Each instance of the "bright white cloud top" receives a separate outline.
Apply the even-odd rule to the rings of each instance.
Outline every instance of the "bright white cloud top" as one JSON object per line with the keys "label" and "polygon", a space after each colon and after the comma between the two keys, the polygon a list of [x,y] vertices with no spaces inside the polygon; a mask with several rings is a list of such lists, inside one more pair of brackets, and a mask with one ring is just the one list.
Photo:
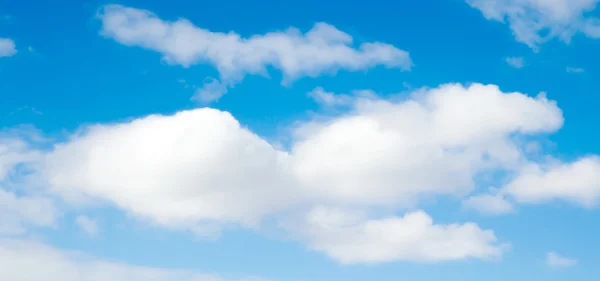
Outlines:
{"label": "bright white cloud top", "polygon": [[125,45],[142,47],[161,53],[167,62],[187,67],[194,64],[207,63],[217,67],[222,81],[209,80],[196,98],[206,101],[217,99],[226,92],[226,86],[237,83],[247,74],[267,75],[267,67],[273,67],[281,71],[284,76],[284,84],[305,76],[314,77],[327,73],[332,74],[339,70],[358,71],[381,65],[389,68],[410,69],[412,65],[409,53],[388,44],[377,42],[365,42],[354,48],[352,36],[326,23],[317,23],[312,29],[305,33],[296,28],[255,35],[245,38],[234,32],[223,33],[210,31],[196,26],[188,20],[167,21],[148,11],[116,5],[107,5],[98,14],[102,22],[101,34]]}
{"label": "bright white cloud top", "polygon": [[481,11],[487,19],[508,24],[514,35],[517,41],[524,43],[536,50],[542,44],[553,38],[557,37],[568,43],[576,33],[580,32],[591,38],[600,38],[600,20],[596,18],[586,16],[586,12],[593,11],[596,7],[599,0],[554,0],[550,1],[542,0],[465,0],[469,5]]}

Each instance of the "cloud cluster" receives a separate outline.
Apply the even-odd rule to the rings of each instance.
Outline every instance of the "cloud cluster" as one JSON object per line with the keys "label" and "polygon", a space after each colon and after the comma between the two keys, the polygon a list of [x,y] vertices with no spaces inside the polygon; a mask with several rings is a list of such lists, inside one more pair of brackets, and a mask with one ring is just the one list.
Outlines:
{"label": "cloud cluster", "polygon": [[[85,126],[67,140],[42,153],[29,176],[51,193],[73,204],[93,207],[100,201],[117,207],[132,215],[165,227],[189,230],[203,235],[211,234],[221,226],[230,224],[258,228],[267,219],[285,220],[284,227],[310,246],[342,262],[352,263],[401,260],[436,261],[469,258],[492,258],[500,256],[504,248],[491,231],[481,229],[472,223],[434,224],[428,215],[419,210],[397,217],[396,212],[419,206],[420,200],[440,195],[464,197],[477,188],[476,178],[482,175],[502,171],[517,175],[510,189],[517,199],[540,198],[570,199],[585,192],[563,191],[567,186],[557,185],[551,196],[541,184],[535,191],[517,193],[521,182],[538,181],[543,184],[542,175],[562,176],[547,166],[535,178],[526,177],[534,164],[527,159],[521,139],[558,130],[563,124],[562,111],[542,94],[532,97],[519,93],[504,93],[497,86],[476,84],[468,86],[449,84],[435,88],[415,91],[410,97],[395,101],[379,98],[372,93],[359,92],[342,96],[319,89],[313,92],[325,102],[343,100],[349,111],[340,115],[308,121],[294,127],[289,150],[278,149],[242,125],[229,113],[207,108],[182,111],[172,115],[152,115],[121,123]],[[334,239],[340,232],[348,233],[348,240]],[[595,180],[589,177],[581,180],[581,190],[587,190],[586,180]],[[498,203],[496,213],[508,208]],[[582,167],[574,165],[576,172]]]}
{"label": "cloud cluster", "polygon": [[600,38],[600,20],[586,16],[585,13],[594,10],[599,0],[555,0],[551,1],[539,0],[465,0],[472,7],[480,10],[487,19],[505,23],[509,25],[517,41],[521,42],[526,44],[535,50],[542,44],[551,39],[557,37],[564,41],[569,42],[573,35],[579,31],[592,38]]}
{"label": "cloud cluster", "polygon": [[[276,147],[241,124],[228,112],[207,108],[181,111],[171,115],[151,115],[124,122],[85,126],[65,140],[54,144],[48,149],[34,149],[25,136],[0,135],[0,210],[3,214],[0,232],[12,234],[23,233],[24,225],[53,226],[59,213],[48,196],[57,196],[66,203],[85,208],[107,205],[116,207],[130,215],[163,227],[190,231],[200,235],[215,235],[221,227],[231,225],[260,229],[265,221],[274,222],[299,241],[339,262],[348,264],[399,261],[431,262],[466,259],[495,259],[501,257],[509,245],[473,222],[437,223],[426,213],[418,209],[422,201],[439,196],[464,197],[463,206],[489,214],[513,213],[515,203],[540,203],[559,199],[586,207],[594,207],[600,198],[598,157],[592,156],[570,163],[538,163],[527,158],[527,138],[557,131],[563,124],[562,110],[542,93],[535,97],[501,91],[497,86],[448,84],[436,88],[415,90],[404,99],[384,99],[367,90],[339,95],[318,87],[308,94],[326,110],[337,110],[337,114],[325,116],[294,124],[287,150]],[[219,71],[220,79],[207,79],[195,98],[203,102],[216,100],[247,75],[266,75],[268,67],[282,71],[284,84],[305,76],[312,77],[341,70],[357,71],[379,66],[409,70],[412,65],[409,53],[378,41],[355,45],[351,36],[326,23],[319,23],[305,33],[295,28],[247,37],[201,29],[185,19],[166,21],[148,11],[108,4],[99,11],[103,35],[125,45],[138,46],[161,53],[165,61],[186,67],[196,64],[211,64]],[[99,268],[108,273],[103,278],[148,278],[146,269],[89,260],[82,262],[63,252],[25,241],[15,241],[16,246],[31,247],[31,251],[58,257],[50,265],[65,268],[66,280],[97,280],[93,273]],[[516,1],[507,3],[470,0],[470,4],[492,19],[508,19],[513,28],[527,19],[513,8],[532,2]],[[7,186],[24,166],[28,169],[27,180],[43,188],[40,194],[16,193]],[[477,178],[498,173],[507,175],[507,184],[487,193],[471,194],[482,187]],[[160,270],[153,272],[163,279],[206,280],[202,275]],[[94,236],[98,231],[97,222],[85,216],[78,216],[74,222],[85,232]],[[523,67],[523,58],[508,58],[507,62],[515,67]],[[0,242],[1,254],[16,251]],[[576,18],[577,10],[572,12],[554,17]],[[533,46],[539,44],[538,39],[520,39]],[[80,275],[68,275],[70,269]]]}
{"label": "cloud cluster", "polygon": [[398,49],[391,45],[378,42],[365,42],[354,48],[351,36],[326,23],[317,23],[312,29],[305,33],[296,28],[289,28],[284,31],[275,31],[260,35],[255,35],[245,38],[233,32],[226,33],[215,32],[197,27],[187,20],[165,21],[149,11],[116,5],[107,5],[99,12],[98,16],[102,22],[101,34],[127,46],[139,46],[161,53],[167,62],[184,66],[202,63],[214,65],[220,73],[221,81],[210,80],[198,93],[197,99],[205,101],[216,100],[227,91],[227,87],[240,81],[248,74],[267,75],[267,67],[272,67],[281,71],[284,77],[284,84],[304,76],[313,77],[326,73],[334,73],[339,70],[357,71],[380,65],[390,68],[409,70],[413,65],[408,52]]}
{"label": "cloud cluster", "polygon": [[264,216],[287,206],[317,201],[335,204],[370,206],[408,206],[423,194],[465,194],[474,188],[473,176],[487,170],[516,167],[522,159],[518,147],[509,139],[511,134],[532,134],[554,131],[562,125],[562,113],[555,103],[542,96],[531,98],[519,93],[503,93],[495,86],[474,85],[467,88],[460,85],[446,85],[421,93],[418,97],[397,103],[378,99],[357,99],[354,112],[322,122],[311,122],[299,127],[289,151],[280,151],[241,125],[229,113],[206,108],[180,112],[169,116],[153,115],[125,123],[90,126],[44,156],[39,174],[52,190],[74,200],[96,197],[112,202],[139,215],[148,216],[160,223],[187,222],[191,220],[231,221],[252,224]]}
{"label": "cloud cluster", "polygon": [[[369,264],[395,261],[436,262],[469,259],[500,259],[511,245],[474,222],[439,223],[421,209],[422,202],[442,195],[461,200],[463,207],[493,216],[515,212],[517,204],[540,204],[559,200],[585,208],[595,208],[600,201],[600,157],[592,155],[569,162],[529,159],[530,139],[558,131],[564,123],[561,109],[543,93],[533,97],[518,92],[506,93],[494,85],[445,84],[436,88],[420,89],[401,99],[383,99],[369,89],[341,95],[317,87],[308,94],[326,111],[336,109],[336,113],[293,124],[286,149],[279,148],[241,124],[228,112],[203,107],[167,115],[151,115],[116,123],[86,125],[66,139],[37,149],[37,131],[0,132],[0,280],[24,281],[44,279],[74,281],[125,280],[147,280],[222,281],[220,276],[180,270],[149,268],[95,259],[78,253],[59,250],[32,240],[8,239],[26,233],[28,227],[54,227],[61,213],[55,200],[81,209],[110,206],[157,226],[211,236],[230,225],[260,230],[265,224],[274,225],[308,247],[342,264]],[[380,66],[410,71],[412,62],[408,52],[381,42],[354,43],[352,36],[328,24],[318,23],[305,33],[296,28],[245,37],[238,34],[209,31],[182,19],[167,21],[148,11],[108,4],[98,12],[102,35],[128,46],[137,46],[159,52],[166,62],[187,67],[196,64],[210,64],[218,70],[220,79],[208,78],[193,98],[205,103],[217,100],[247,75],[266,75],[270,67],[283,73],[283,85],[303,77],[314,77],[343,70],[358,71]],[[586,17],[584,13],[594,9],[598,0],[467,0],[468,4],[480,10],[487,19],[508,23],[518,40],[534,48],[556,36],[567,42],[578,31],[592,37],[600,37],[600,20]],[[73,222],[91,237],[99,233],[98,222],[81,214]],[[577,262],[552,252],[545,256],[550,267],[570,267]],[[0,38],[0,58],[17,53],[13,40]],[[525,65],[522,57],[505,58],[510,67],[521,68]],[[497,188],[480,179],[500,175],[502,184]],[[36,190],[27,189],[24,185],[35,183]],[[567,72],[585,72],[581,69],[568,68]]]}
{"label": "cloud cluster", "polygon": [[555,104],[542,96],[531,98],[519,93],[503,93],[496,87],[475,84],[467,88],[460,85],[447,85],[417,93],[413,98],[397,103],[384,100],[359,99],[356,105],[357,113],[339,117],[322,123],[309,123],[292,149],[294,171],[302,185],[334,202],[349,203],[359,205],[409,206],[421,196],[445,194],[460,195],[470,192],[475,186],[473,179],[479,173],[500,168],[511,169],[521,162],[521,153],[509,136],[513,134],[532,134],[555,131],[563,123],[561,110]]}

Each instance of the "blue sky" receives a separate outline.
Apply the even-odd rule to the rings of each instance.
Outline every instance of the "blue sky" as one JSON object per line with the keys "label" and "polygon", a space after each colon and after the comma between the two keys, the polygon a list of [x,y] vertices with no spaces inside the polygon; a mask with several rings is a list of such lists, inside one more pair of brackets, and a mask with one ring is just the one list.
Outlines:
{"label": "blue sky", "polygon": [[449,0],[345,2],[337,1],[263,1],[257,4],[240,1],[61,1],[0,1],[0,280],[97,280],[207,281],[261,280],[286,281],[305,280],[587,280],[598,273],[600,178],[598,94],[600,15],[596,0],[567,1]]}

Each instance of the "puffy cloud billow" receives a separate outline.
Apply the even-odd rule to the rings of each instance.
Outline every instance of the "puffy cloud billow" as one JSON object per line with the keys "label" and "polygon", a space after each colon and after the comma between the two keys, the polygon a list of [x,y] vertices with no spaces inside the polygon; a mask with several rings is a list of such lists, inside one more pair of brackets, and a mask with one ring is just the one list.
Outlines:
{"label": "puffy cloud billow", "polygon": [[[466,197],[479,187],[476,177],[501,171],[513,176],[508,186],[498,189],[499,194],[465,201],[466,206],[476,208],[493,207],[492,213],[502,213],[512,210],[512,202],[524,203],[565,200],[591,207],[598,197],[585,200],[584,196],[595,195],[597,178],[595,158],[552,166],[528,160],[524,138],[555,132],[563,125],[563,117],[558,105],[543,94],[533,97],[520,93],[504,93],[497,86],[448,84],[436,88],[419,90],[403,100],[395,101],[379,98],[373,94],[337,95],[318,88],[323,100],[343,100],[348,112],[301,123],[293,128],[289,149],[279,149],[241,124],[230,113],[208,108],[200,108],[167,115],[152,115],[125,122],[89,125],[47,150],[20,150],[16,155],[37,155],[28,178],[42,186],[47,193],[80,207],[93,207],[102,202],[160,226],[206,234],[223,225],[238,225],[259,229],[265,220],[279,219],[282,227],[300,241],[342,263],[367,263],[406,260],[429,262],[470,258],[485,259],[500,258],[507,249],[507,242],[472,222],[436,224],[426,212],[406,209],[418,207],[422,199],[438,196]],[[561,179],[579,171],[588,175],[568,184]],[[402,217],[396,213],[406,211]],[[340,233],[348,234],[341,239]]]}

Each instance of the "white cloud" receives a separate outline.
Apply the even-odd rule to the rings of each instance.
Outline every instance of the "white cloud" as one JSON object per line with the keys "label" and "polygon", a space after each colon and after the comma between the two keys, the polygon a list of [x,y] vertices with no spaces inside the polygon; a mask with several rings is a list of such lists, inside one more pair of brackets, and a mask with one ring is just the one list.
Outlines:
{"label": "white cloud", "polygon": [[[32,177],[52,191],[73,204],[94,205],[99,199],[133,215],[166,227],[186,229],[203,234],[212,233],[222,224],[240,224],[247,227],[259,227],[262,220],[305,211],[317,205],[341,207],[345,209],[383,209],[393,211],[418,204],[422,197],[441,195],[466,195],[476,187],[474,177],[489,171],[519,169],[524,161],[519,144],[511,139],[515,135],[530,135],[555,131],[562,126],[562,111],[542,94],[534,98],[518,93],[504,93],[495,86],[452,84],[415,92],[408,99],[392,102],[365,93],[353,96],[349,112],[337,117],[305,123],[294,130],[289,151],[280,150],[242,126],[229,113],[207,108],[184,111],[169,116],[153,115],[122,123],[88,126],[44,155]],[[364,223],[377,222],[379,218],[366,218]],[[480,257],[470,252],[463,257]],[[392,256],[398,260],[411,257]]]}
{"label": "white cloud", "polygon": [[350,96],[342,94],[337,94],[330,92],[326,92],[322,87],[317,87],[308,93],[308,96],[315,100],[319,104],[326,107],[331,107],[346,106],[350,105],[354,102],[354,98]]}
{"label": "white cloud", "polygon": [[587,18],[585,13],[595,9],[599,0],[479,0],[465,0],[472,7],[480,10],[487,19],[505,23],[509,25],[517,41],[527,44],[533,49],[537,49],[539,45],[553,38],[558,37],[564,41],[568,42],[575,33],[582,32],[588,36],[594,38],[600,37],[600,26],[597,19],[593,18]]}
{"label": "white cloud", "polygon": [[546,256],[546,261],[547,265],[553,268],[560,268],[571,267],[577,264],[576,260],[563,257],[558,254],[554,252],[548,252]]}
{"label": "white cloud", "polygon": [[600,156],[588,156],[572,162],[565,162],[555,159],[539,163],[531,162],[522,165],[512,179],[503,187],[488,194],[483,194],[470,197],[463,202],[463,207],[476,210],[483,214],[496,215],[511,213],[513,209],[512,204],[509,199],[521,204],[538,204],[556,201],[563,201],[586,208],[596,208],[600,202]]}
{"label": "white cloud", "polygon": [[98,234],[99,229],[96,221],[86,216],[82,215],[76,217],[75,222],[77,225],[79,227],[86,233],[91,236],[94,236]]}
{"label": "white cloud", "polygon": [[567,72],[572,73],[584,73],[585,71],[584,69],[575,67],[567,67],[566,70]]}
{"label": "white cloud", "polygon": [[541,203],[556,200],[565,200],[569,202],[589,208],[596,207],[600,200],[600,158],[596,156],[591,156],[569,163],[552,163],[544,165],[533,163],[524,167],[518,176],[504,187],[504,192],[515,198],[520,203]]}
{"label": "white cloud", "polygon": [[409,212],[403,217],[386,217],[378,219],[368,219],[364,214],[359,212],[321,207],[316,207],[307,214],[302,223],[294,225],[292,229],[308,241],[310,247],[315,250],[324,252],[332,258],[344,264],[367,263],[376,263],[394,261],[434,262],[467,259],[465,258],[491,259],[500,258],[503,252],[508,249],[508,244],[499,244],[493,232],[488,230],[482,230],[474,223],[442,225],[434,224],[431,217],[422,211]]}
{"label": "white cloud", "polygon": [[394,103],[383,100],[357,99],[356,112],[324,122],[310,123],[311,131],[301,127],[302,135],[297,135],[290,152],[277,150],[267,142],[241,126],[230,114],[212,109],[199,109],[181,112],[171,116],[151,116],[120,124],[92,126],[46,155],[40,174],[52,189],[72,199],[83,195],[102,198],[138,215],[147,216],[164,223],[210,220],[251,224],[268,214],[298,201],[385,206],[407,205],[422,194],[462,194],[474,188],[473,176],[488,169],[513,166],[522,157],[507,135],[516,133],[525,134],[554,131],[562,125],[562,114],[555,104],[544,97],[533,98],[517,93],[504,94],[495,86],[474,85],[468,88],[457,85],[446,85],[404,102]]}
{"label": "white cloud", "polygon": [[463,207],[475,210],[483,214],[490,215],[500,215],[509,213],[513,212],[513,205],[501,194],[492,195],[488,194],[483,194],[479,195],[472,196],[463,201]]}
{"label": "white cloud", "polygon": [[522,57],[508,57],[504,59],[511,67],[516,68],[523,68],[524,66],[524,58]]}
{"label": "white cloud", "polygon": [[554,102],[548,101],[543,95],[533,99],[519,93],[504,94],[496,86],[476,85],[465,88],[459,85],[445,85],[435,89],[427,90],[404,102],[395,103],[383,100],[358,99],[355,113],[324,122],[314,123],[303,129],[292,149],[292,165],[295,175],[304,187],[336,203],[366,205],[378,205],[395,206],[413,204],[421,195],[444,194],[466,194],[474,187],[474,176],[487,170],[517,166],[522,155],[509,137],[510,134],[531,134],[554,131],[562,125],[562,114]]}
{"label": "white cloud", "polygon": [[180,112],[171,116],[153,115],[126,123],[110,125],[98,125],[87,128],[84,133],[75,136],[67,143],[59,146],[44,159],[41,175],[53,191],[60,193],[70,200],[84,200],[91,197],[105,200],[136,215],[150,218],[158,224],[175,227],[184,226],[195,228],[207,221],[228,222],[240,222],[247,225],[255,224],[264,214],[273,212],[285,206],[296,196],[285,175],[284,162],[288,155],[275,149],[268,143],[244,128],[228,113],[206,108]]}
{"label": "white cloud", "polygon": [[101,34],[128,46],[139,46],[156,51],[162,54],[167,62],[187,66],[202,63],[212,64],[217,68],[221,76],[221,83],[226,86],[239,82],[247,74],[267,75],[267,67],[274,67],[284,74],[284,84],[304,76],[314,77],[326,73],[333,73],[339,70],[347,70],[354,71],[367,69],[378,65],[406,70],[411,69],[412,63],[408,52],[398,49],[391,45],[377,42],[362,43],[358,48],[353,48],[353,37],[326,23],[317,23],[312,29],[305,33],[293,27],[283,31],[270,32],[263,35],[255,35],[245,38],[233,32],[226,33],[214,32],[195,26],[183,18],[173,22],[162,20],[149,11],[125,7],[118,5],[107,5],[99,13],[99,17],[102,22]]}
{"label": "white cloud", "polygon": [[9,57],[14,55],[17,53],[16,46],[13,40],[8,38],[0,38],[0,57]]}
{"label": "white cloud", "polygon": [[[78,252],[64,251],[47,246],[39,242],[26,240],[0,239],[0,280],[23,281],[37,281],[41,280],[56,281],[104,281],[108,280],[115,281],[222,281],[225,279],[213,274],[205,274],[188,271],[145,267],[101,260],[87,256]],[[258,281],[264,279],[245,279],[245,281]]]}

